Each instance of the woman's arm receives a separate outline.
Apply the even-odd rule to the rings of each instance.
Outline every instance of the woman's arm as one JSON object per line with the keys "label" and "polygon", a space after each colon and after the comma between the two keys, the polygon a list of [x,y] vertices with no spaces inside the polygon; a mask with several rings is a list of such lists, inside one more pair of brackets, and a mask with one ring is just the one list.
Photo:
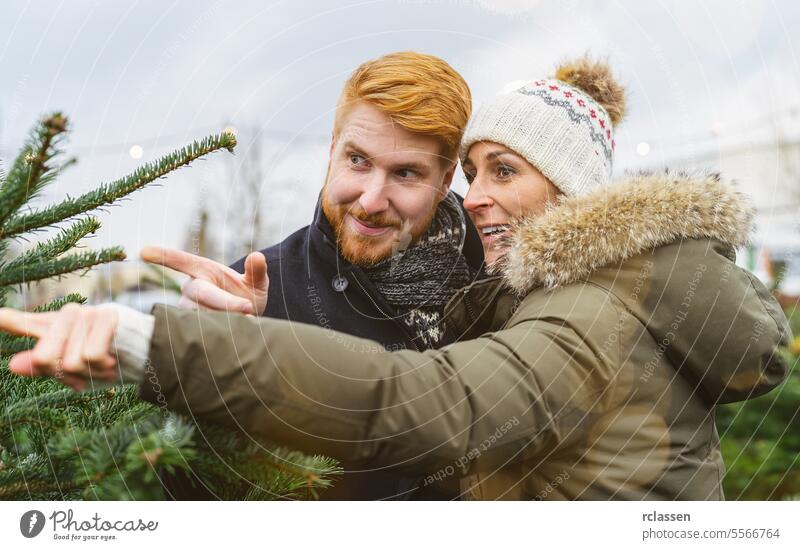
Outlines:
{"label": "woman's arm", "polygon": [[198,312],[156,305],[151,317],[120,306],[81,307],[72,305],[58,312],[39,314],[0,309],[0,329],[38,338],[35,349],[17,354],[8,365],[14,373],[32,376],[53,376],[79,390],[90,381],[123,379],[140,383],[140,396],[162,407],[311,452],[326,454],[346,461],[420,472],[450,466],[465,473],[479,459],[480,468],[492,468],[506,461],[529,458],[557,443],[561,433],[555,423],[577,407],[576,388],[598,387],[603,369],[578,333],[564,324],[538,319],[521,320],[509,328],[438,350],[387,352],[377,343],[310,325],[217,312]]}
{"label": "woman's arm", "polygon": [[310,325],[218,313],[200,313],[159,306],[154,309],[155,328],[141,394],[144,399],[190,416],[222,424],[310,452],[326,454],[350,462],[366,462],[387,467],[429,470],[455,463],[465,466],[480,455],[483,467],[535,452],[538,447],[554,440],[553,412],[542,397],[543,390],[521,347],[536,350],[540,360],[556,361],[566,366],[577,357],[591,357],[580,338],[570,330],[531,320],[501,332],[427,352],[401,351],[388,353],[377,343]]}

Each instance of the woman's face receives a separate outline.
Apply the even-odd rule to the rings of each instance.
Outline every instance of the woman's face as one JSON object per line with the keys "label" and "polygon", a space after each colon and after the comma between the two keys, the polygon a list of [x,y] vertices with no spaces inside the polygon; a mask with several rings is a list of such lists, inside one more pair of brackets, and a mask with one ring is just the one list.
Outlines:
{"label": "woman's face", "polygon": [[561,193],[552,183],[524,158],[505,146],[491,142],[476,142],[469,150],[467,157],[462,164],[466,179],[470,186],[463,205],[480,233],[487,264],[492,264],[506,252],[501,248],[499,236],[507,230],[510,221],[514,218],[539,215],[544,213],[547,204],[555,202]]}

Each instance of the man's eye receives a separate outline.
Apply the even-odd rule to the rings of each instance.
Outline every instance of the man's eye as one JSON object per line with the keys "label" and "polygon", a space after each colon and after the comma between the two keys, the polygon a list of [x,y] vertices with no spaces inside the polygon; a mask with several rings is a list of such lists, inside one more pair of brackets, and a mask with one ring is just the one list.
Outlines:
{"label": "man's eye", "polygon": [[464,176],[468,184],[470,184],[474,181],[475,175],[471,173],[465,171],[464,174]]}
{"label": "man's eye", "polygon": [[350,154],[349,157],[351,164],[355,165],[359,165],[363,164],[366,160],[362,155],[356,154]]}
{"label": "man's eye", "polygon": [[397,171],[397,175],[401,178],[405,179],[409,179],[417,177],[419,175],[414,170],[406,169],[402,169]]}

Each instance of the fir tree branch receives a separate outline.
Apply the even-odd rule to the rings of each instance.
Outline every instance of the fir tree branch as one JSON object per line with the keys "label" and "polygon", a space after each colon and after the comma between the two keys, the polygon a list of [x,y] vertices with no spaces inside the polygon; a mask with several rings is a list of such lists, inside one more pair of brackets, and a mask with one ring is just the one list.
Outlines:
{"label": "fir tree branch", "polygon": [[90,268],[100,264],[124,260],[126,257],[121,247],[113,247],[96,251],[89,251],[67,256],[39,262],[30,266],[21,265],[13,269],[5,268],[0,271],[0,286],[5,286],[31,282]]}
{"label": "fir tree branch", "polygon": [[42,422],[41,415],[44,411],[52,412],[57,409],[62,409],[73,406],[83,406],[96,401],[113,399],[119,391],[115,388],[111,388],[103,391],[80,393],[66,389],[19,400],[6,408],[5,415],[0,422],[0,429],[13,426],[17,424],[23,424],[35,421]]}
{"label": "fir tree branch", "polygon": [[332,484],[331,477],[343,473],[337,461],[327,457],[309,456],[277,446],[268,442],[257,443],[213,425],[204,425],[201,431],[203,442],[197,458],[191,462],[191,468],[214,493],[225,499],[240,499],[257,500],[283,498],[316,498],[316,490],[328,487]]}
{"label": "fir tree branch", "polygon": [[52,259],[72,249],[82,238],[91,233],[95,233],[100,227],[100,223],[95,217],[88,217],[78,221],[69,227],[62,230],[60,234],[49,240],[38,244],[32,249],[22,254],[4,266],[3,269],[14,270],[22,269],[27,265],[29,270],[33,265],[44,260]]}
{"label": "fir tree branch", "polygon": [[67,119],[58,112],[40,122],[14,162],[0,189],[0,226],[40,189],[54,178],[58,171],[54,171],[48,178],[43,176],[53,168],[47,164],[60,152],[54,145],[57,137],[67,131]]}
{"label": "fir tree branch", "polygon": [[100,480],[102,476],[98,476],[97,479],[79,479],[43,481],[42,480],[32,481],[21,481],[14,483],[4,484],[0,484],[0,500],[9,500],[21,494],[30,494],[34,495],[44,493],[57,493],[62,494],[66,492],[84,488]]}
{"label": "fir tree branch", "polygon": [[146,284],[150,284],[168,291],[170,291],[180,295],[182,287],[167,271],[165,268],[151,264],[145,262],[144,266],[148,269],[150,273],[146,273],[141,276],[141,283]]}
{"label": "fir tree branch", "polygon": [[0,336],[0,356],[9,356],[27,350],[32,349],[36,342],[35,338],[23,336],[14,336],[3,332]]}
{"label": "fir tree branch", "polygon": [[277,447],[263,457],[264,462],[279,470],[304,479],[306,486],[310,488],[321,484],[324,487],[329,485],[329,481],[322,476],[341,474],[341,470],[333,460],[317,456],[306,456],[299,452]]}
{"label": "fir tree branch", "polygon": [[0,500],[4,500],[37,498],[37,496],[46,495],[49,499],[66,497],[68,494],[87,487],[92,484],[102,480],[103,472],[88,478],[73,477],[69,479],[55,478],[51,475],[47,475],[46,479],[42,479],[42,470],[35,468],[44,466],[47,460],[39,460],[32,464],[23,464],[0,471]]}
{"label": "fir tree branch", "polygon": [[43,428],[54,429],[64,426],[64,422],[56,420],[52,421],[48,421],[48,419],[43,419],[41,414],[37,413],[37,416],[16,416],[13,422],[0,422],[0,428],[5,429],[8,427],[27,425],[33,424]]}
{"label": "fir tree branch", "polygon": [[124,197],[172,171],[184,166],[201,157],[217,150],[224,149],[232,152],[236,144],[236,137],[230,133],[223,133],[215,136],[210,136],[163,157],[156,161],[146,164],[127,176],[108,184],[102,184],[96,189],[76,198],[68,198],[61,203],[22,215],[16,215],[7,220],[0,230],[0,239],[53,224],[112,203]]}
{"label": "fir tree branch", "polygon": [[[98,392],[75,393],[51,379],[27,378],[14,375],[7,368],[9,358],[1,355],[32,347],[33,339],[0,336],[0,486],[0,499],[164,498],[159,472],[197,469],[202,479],[209,479],[215,493],[231,498],[304,498],[331,484],[329,477],[342,471],[334,460],[262,445],[217,427],[208,429],[218,434],[211,440],[197,438],[196,425],[138,399],[138,388],[132,384]],[[7,237],[59,223],[114,202],[202,156],[223,148],[231,151],[237,142],[232,134],[211,136],[144,166],[129,175],[83,195],[37,210],[20,210],[34,194],[74,161],[55,163],[60,137],[66,128],[66,119],[57,115],[40,122],[11,171],[0,179],[0,254],[6,250]],[[125,259],[120,247],[65,256],[81,238],[99,228],[96,220],[90,218],[77,221],[65,230],[0,267],[0,301],[11,286],[85,269],[103,262]],[[40,311],[58,310],[67,302],[84,302],[81,296],[73,294],[36,309]]]}
{"label": "fir tree branch", "polygon": [[71,293],[61,298],[58,298],[45,305],[35,307],[33,311],[36,312],[42,312],[57,311],[59,310],[68,303],[74,303],[83,304],[87,302],[86,298],[77,293]]}

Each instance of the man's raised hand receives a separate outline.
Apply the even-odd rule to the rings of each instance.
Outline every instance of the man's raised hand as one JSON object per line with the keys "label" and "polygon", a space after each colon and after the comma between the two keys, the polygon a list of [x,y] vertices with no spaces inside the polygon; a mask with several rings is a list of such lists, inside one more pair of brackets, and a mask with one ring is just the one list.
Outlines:
{"label": "man's raised hand", "polygon": [[266,258],[261,252],[250,253],[245,260],[245,273],[241,274],[227,266],[209,259],[178,250],[158,247],[145,247],[140,254],[142,260],[178,271],[191,277],[182,287],[182,296],[178,305],[182,307],[237,312],[254,315],[261,315],[267,306],[268,279]]}

